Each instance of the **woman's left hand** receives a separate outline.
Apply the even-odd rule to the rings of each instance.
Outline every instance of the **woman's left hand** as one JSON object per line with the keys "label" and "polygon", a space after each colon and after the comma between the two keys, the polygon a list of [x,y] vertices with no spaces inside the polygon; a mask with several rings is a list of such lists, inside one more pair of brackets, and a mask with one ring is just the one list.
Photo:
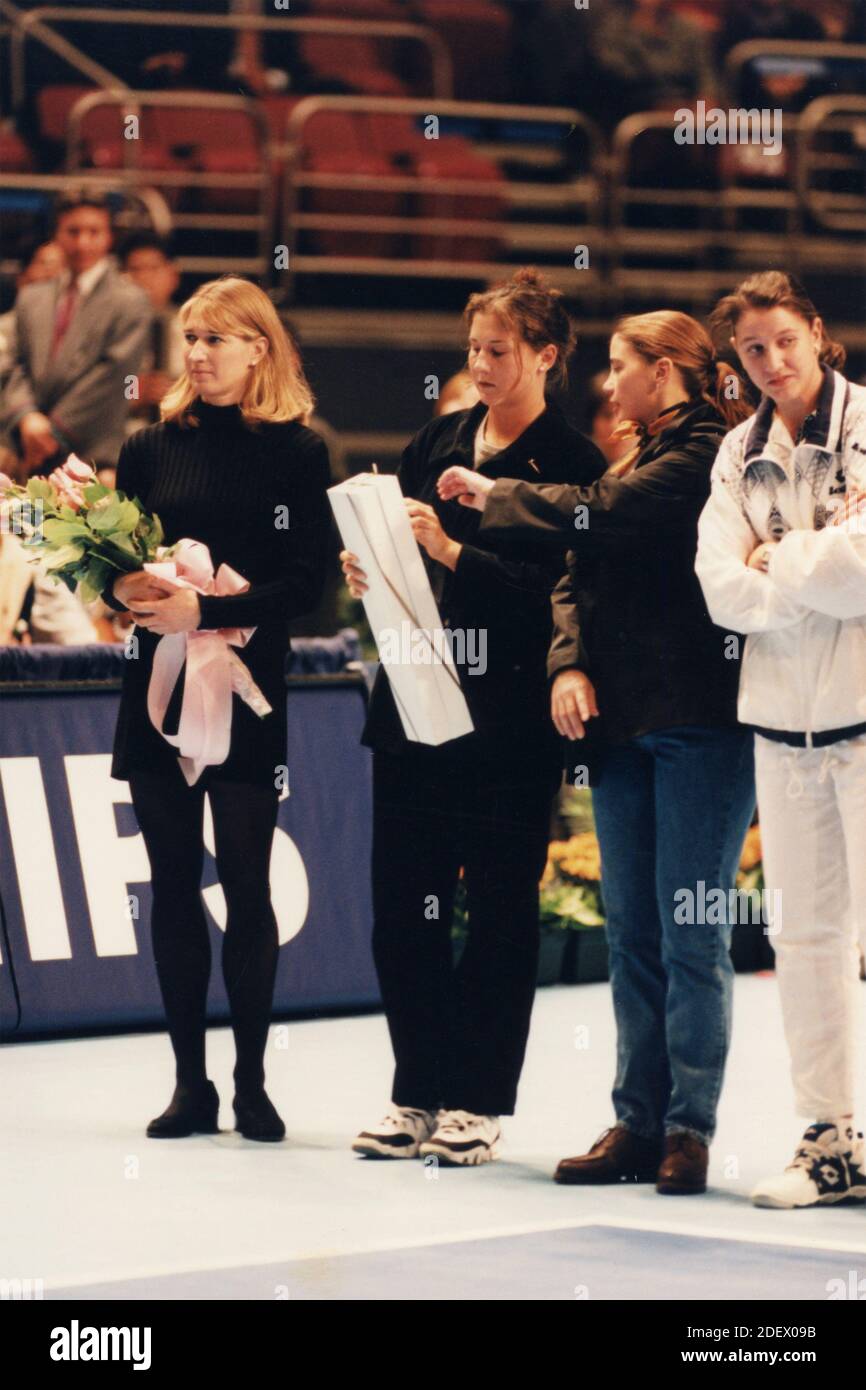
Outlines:
{"label": "woman's left hand", "polygon": [[454,570],[462,547],[445,533],[435,512],[431,506],[410,498],[404,500],[414,536],[432,558],[450,569]]}
{"label": "woman's left hand", "polygon": [[191,589],[182,588],[162,599],[145,599],[129,601],[128,606],[134,617],[136,624],[158,635],[163,635],[194,630],[198,627],[201,617],[198,594]]}
{"label": "woman's left hand", "polygon": [[760,544],[751,554],[747,562],[747,567],[753,568],[767,573],[771,553],[777,542],[773,541],[767,541]]}
{"label": "woman's left hand", "polygon": [[494,485],[494,480],[461,466],[452,466],[443,472],[438,480],[437,487],[440,496],[444,501],[456,496],[461,504],[483,512],[486,504],[487,498]]}

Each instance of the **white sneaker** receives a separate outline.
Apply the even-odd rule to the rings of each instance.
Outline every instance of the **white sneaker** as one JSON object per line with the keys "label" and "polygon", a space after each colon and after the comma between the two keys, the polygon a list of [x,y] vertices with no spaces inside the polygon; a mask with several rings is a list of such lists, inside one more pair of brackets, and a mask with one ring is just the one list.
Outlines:
{"label": "white sneaker", "polygon": [[436,1127],[436,1116],[431,1112],[392,1104],[380,1123],[370,1130],[361,1132],[351,1145],[353,1151],[371,1158],[411,1159],[418,1156],[421,1143],[433,1133]]}
{"label": "white sneaker", "polygon": [[831,1123],[816,1123],[807,1129],[792,1161],[781,1175],[764,1180],[753,1191],[751,1200],[755,1206],[782,1209],[789,1209],[836,1203],[849,1199],[866,1199],[866,1170],[864,1166],[863,1136],[849,1127],[842,1135]]}
{"label": "white sneaker", "polygon": [[445,1165],[475,1165],[492,1161],[499,1157],[501,1134],[498,1116],[478,1115],[462,1110],[440,1110],[435,1131],[420,1147],[420,1154],[423,1158],[434,1154]]}

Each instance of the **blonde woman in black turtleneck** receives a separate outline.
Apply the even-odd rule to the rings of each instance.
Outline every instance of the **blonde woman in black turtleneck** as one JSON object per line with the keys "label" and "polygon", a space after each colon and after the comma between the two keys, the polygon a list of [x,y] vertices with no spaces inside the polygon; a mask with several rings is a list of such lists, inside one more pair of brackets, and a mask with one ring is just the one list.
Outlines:
{"label": "blonde woman in black turtleneck", "polygon": [[[286,1129],[264,1090],[264,1059],[277,961],[278,933],[270,898],[269,865],[279,797],[277,771],[286,761],[285,659],[289,644],[288,623],[315,608],[323,587],[330,520],[328,455],[324,441],[304,424],[313,403],[301,366],[270,301],[258,287],[240,277],[226,276],[202,286],[180,310],[186,345],[185,371],[161,403],[162,423],[136,433],[122,446],[116,486],[162,520],[167,545],[187,536],[208,546],[216,570],[225,562],[250,582],[246,593],[200,597],[190,589],[169,594],[143,572],[117,578],[106,600],[135,616],[138,655],[126,663],[111,775],[127,782],[152,869],[152,945],[176,1063],[176,1089],[168,1109],[147,1126],[150,1138],[217,1132],[219,1098],[205,1068],[206,1001],[210,971],[210,940],[201,894],[204,795],[207,791],[213,817],[217,870],[228,908],[222,963],[236,1046],[234,1109],[237,1129],[250,1139],[279,1140]],[[188,786],[175,751],[151,723],[146,707],[154,652],[162,634],[234,626],[255,628],[242,659],[273,709],[262,719],[234,696],[229,756]],[[177,731],[182,675],[163,721],[167,732]]]}

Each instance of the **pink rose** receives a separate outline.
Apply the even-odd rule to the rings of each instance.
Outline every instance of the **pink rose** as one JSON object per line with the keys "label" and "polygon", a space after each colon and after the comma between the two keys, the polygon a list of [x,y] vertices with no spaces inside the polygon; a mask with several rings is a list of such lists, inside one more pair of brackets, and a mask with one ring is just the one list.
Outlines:
{"label": "pink rose", "polygon": [[92,482],[96,481],[96,474],[91,465],[81,460],[74,454],[70,454],[60,469],[72,482],[81,486],[87,486]]}
{"label": "pink rose", "polygon": [[80,484],[71,480],[62,467],[54,470],[49,476],[48,481],[54,490],[59,504],[64,504],[70,507],[73,511],[78,512],[82,508],[84,501]]}
{"label": "pink rose", "polygon": [[9,476],[2,472],[0,472],[0,495],[4,495],[8,491],[15,486],[14,481]]}

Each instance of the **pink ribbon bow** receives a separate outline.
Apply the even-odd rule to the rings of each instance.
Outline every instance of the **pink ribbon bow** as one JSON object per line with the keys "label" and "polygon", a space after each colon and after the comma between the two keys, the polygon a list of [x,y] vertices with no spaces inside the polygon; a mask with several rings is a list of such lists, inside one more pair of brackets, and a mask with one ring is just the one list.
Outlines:
{"label": "pink ribbon bow", "polygon": [[[155,649],[147,700],[149,718],[162,737],[179,750],[179,762],[188,785],[195,784],[205,767],[223,763],[228,756],[231,738],[232,696],[235,692],[262,718],[273,710],[245,665],[230,647],[244,647],[257,629],[253,627],[190,631],[163,635]],[[215,575],[208,546],[185,538],[174,547],[172,560],[146,563],[143,570],[180,588],[191,588],[200,594],[223,596],[248,591],[250,582],[229,566],[223,563]],[[170,698],[185,661],[186,673],[179,726],[176,734],[165,733],[163,723]]]}

